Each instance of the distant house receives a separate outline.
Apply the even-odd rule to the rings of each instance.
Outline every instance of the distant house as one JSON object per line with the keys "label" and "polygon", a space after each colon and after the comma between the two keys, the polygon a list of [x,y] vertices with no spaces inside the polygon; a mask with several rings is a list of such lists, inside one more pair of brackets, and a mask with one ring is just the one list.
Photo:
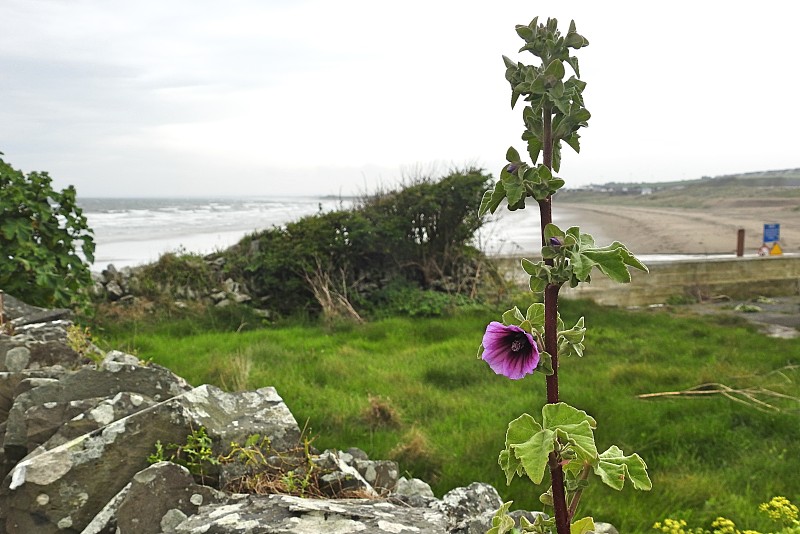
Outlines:
{"label": "distant house", "polygon": [[642,187],[641,190],[641,195],[649,195],[653,194],[653,189],[650,187]]}

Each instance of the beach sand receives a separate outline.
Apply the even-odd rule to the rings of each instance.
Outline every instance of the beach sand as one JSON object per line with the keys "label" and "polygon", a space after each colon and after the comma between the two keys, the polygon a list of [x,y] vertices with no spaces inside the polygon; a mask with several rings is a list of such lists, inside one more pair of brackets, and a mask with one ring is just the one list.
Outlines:
{"label": "beach sand", "polygon": [[732,206],[730,202],[721,202],[706,209],[691,209],[615,206],[610,205],[554,203],[553,214],[561,213],[560,227],[576,225],[584,232],[592,234],[598,244],[607,244],[615,240],[622,242],[635,254],[732,254],[736,252],[738,229],[743,228],[745,232],[745,255],[754,255],[762,244],[764,223],[780,223],[780,244],[784,253],[800,253],[800,213],[795,202],[770,203],[766,205]]}

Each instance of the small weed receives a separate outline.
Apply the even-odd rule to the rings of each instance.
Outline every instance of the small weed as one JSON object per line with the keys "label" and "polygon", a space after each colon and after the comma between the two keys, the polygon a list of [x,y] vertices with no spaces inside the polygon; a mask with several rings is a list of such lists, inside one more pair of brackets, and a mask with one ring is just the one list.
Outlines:
{"label": "small weed", "polygon": [[[204,426],[191,432],[186,438],[186,443],[182,445],[171,443],[165,446],[158,440],[155,445],[155,452],[148,457],[149,463],[155,463],[163,461],[170,461],[186,467],[190,473],[204,482],[210,466],[219,465],[219,459],[213,454],[211,438],[207,434]],[[166,451],[175,451],[168,455]]]}

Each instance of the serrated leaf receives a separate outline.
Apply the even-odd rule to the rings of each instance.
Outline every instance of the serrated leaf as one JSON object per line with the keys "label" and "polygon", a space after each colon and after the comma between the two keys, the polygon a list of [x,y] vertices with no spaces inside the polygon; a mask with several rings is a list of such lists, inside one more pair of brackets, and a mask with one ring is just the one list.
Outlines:
{"label": "serrated leaf", "polygon": [[519,460],[513,452],[511,446],[518,443],[523,443],[528,440],[539,431],[541,430],[541,425],[537,422],[528,414],[524,414],[509,423],[508,429],[506,435],[505,449],[500,454],[498,458],[498,463],[506,475],[507,484],[510,484],[515,475],[523,476],[524,470]]}
{"label": "serrated leaf", "polygon": [[547,465],[550,452],[555,451],[555,432],[547,429],[542,429],[524,443],[512,446],[513,451],[523,468],[528,477],[536,484],[540,484],[542,482]]}
{"label": "serrated leaf", "polygon": [[531,261],[525,258],[521,259],[521,266],[526,273],[530,275],[534,275],[538,274],[539,270],[539,264]]}
{"label": "serrated leaf", "polygon": [[523,25],[517,25],[515,29],[519,36],[529,42],[534,36],[534,32],[530,27]]}
{"label": "serrated leaf", "polygon": [[523,199],[525,195],[525,188],[521,180],[513,182],[509,180],[504,185],[509,207],[511,209]]}
{"label": "serrated leaf", "polygon": [[594,532],[595,526],[593,518],[589,517],[584,517],[570,525],[570,534],[585,534],[588,532]]}
{"label": "serrated leaf", "polygon": [[506,534],[512,531],[515,526],[514,520],[507,514],[513,501],[510,501],[503,504],[493,517],[491,522],[492,526],[485,534]]}
{"label": "serrated leaf", "polygon": [[619,249],[614,250],[602,249],[589,249],[582,252],[583,255],[593,261],[600,271],[614,281],[620,283],[627,283],[631,281],[631,276],[624,261],[622,253]]}
{"label": "serrated leaf", "polygon": [[545,307],[543,303],[534,303],[529,306],[526,312],[526,319],[535,325],[540,325],[544,324],[545,312]]}
{"label": "serrated leaf", "polygon": [[547,352],[540,350],[540,358],[535,371],[542,373],[546,376],[552,376],[554,373],[554,369],[552,363],[552,356]]}
{"label": "serrated leaf", "polygon": [[503,55],[502,58],[506,67],[509,69],[514,69],[518,68],[518,64],[514,61],[507,57],[507,56]]}
{"label": "serrated leaf", "polygon": [[545,241],[549,241],[549,239],[555,237],[561,240],[565,237],[565,233],[555,224],[550,223],[545,226],[544,231],[544,235]]}
{"label": "serrated leaf", "polygon": [[580,77],[579,65],[578,58],[574,56],[571,56],[566,59],[566,61],[571,67],[577,76]]}
{"label": "serrated leaf", "polygon": [[554,427],[557,436],[563,442],[568,442],[580,459],[593,463],[597,460],[598,454],[593,434],[592,428],[588,421],[583,421],[577,424],[564,424]]}
{"label": "serrated leaf", "polygon": [[483,196],[479,210],[479,216],[483,216],[488,210],[493,214],[506,197],[505,187],[502,181],[498,181],[495,185],[494,189],[486,191]]}
{"label": "serrated leaf", "polygon": [[534,435],[542,430],[542,426],[530,415],[525,413],[520,416],[509,423],[506,435],[505,443],[506,447],[523,443],[531,439]]}
{"label": "serrated leaf", "polygon": [[643,459],[636,453],[627,456],[616,446],[612,446],[600,455],[598,464],[594,467],[594,472],[600,476],[604,483],[617,490],[622,490],[626,478],[630,479],[635,489],[646,491],[652,490],[652,483],[647,473],[647,467]]}
{"label": "serrated leaf", "polygon": [[543,418],[543,428],[547,428],[552,429],[559,426],[570,425],[575,425],[584,421],[588,422],[591,428],[596,428],[596,422],[594,418],[588,415],[585,411],[581,410],[562,402],[553,404],[547,404],[542,408]]}
{"label": "serrated leaf", "polygon": [[529,282],[529,286],[531,291],[535,293],[539,293],[544,291],[548,285],[548,281],[541,279],[537,277],[531,276]]}
{"label": "serrated leaf", "polygon": [[564,77],[565,73],[565,69],[563,63],[558,60],[553,60],[547,67],[544,72],[544,76],[549,77],[555,78],[556,80],[560,80]]}
{"label": "serrated leaf", "polygon": [[579,143],[580,136],[576,133],[572,132],[574,133],[563,140],[577,153],[580,153],[580,141]]}
{"label": "serrated leaf", "polygon": [[574,276],[581,282],[586,281],[592,269],[595,265],[595,262],[590,258],[583,254],[578,252],[570,255],[570,264],[572,268]]}
{"label": "serrated leaf", "polygon": [[520,310],[516,306],[511,309],[504,312],[502,316],[502,320],[503,324],[508,325],[517,325],[521,322],[525,320],[525,319]]}
{"label": "serrated leaf", "polygon": [[509,147],[506,154],[506,160],[511,163],[516,163],[521,161],[520,156],[517,150],[513,147]]}

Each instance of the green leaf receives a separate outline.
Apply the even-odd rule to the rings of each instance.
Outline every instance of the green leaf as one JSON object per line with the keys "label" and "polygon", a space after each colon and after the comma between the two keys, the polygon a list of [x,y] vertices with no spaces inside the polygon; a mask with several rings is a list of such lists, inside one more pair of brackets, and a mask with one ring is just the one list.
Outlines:
{"label": "green leaf", "polygon": [[525,320],[525,316],[523,316],[520,310],[515,306],[515,307],[503,313],[502,318],[503,324],[508,325],[517,325],[521,322]]}
{"label": "green leaf", "polygon": [[596,421],[584,411],[571,406],[565,403],[561,402],[553,404],[546,404],[543,408],[543,427],[552,429],[560,426],[575,425],[584,421],[588,422],[591,428],[596,428]]}
{"label": "green leaf", "polygon": [[505,172],[501,173],[501,178],[508,201],[509,207],[513,206],[518,203],[525,197],[525,188],[522,180],[518,175]]}
{"label": "green leaf", "polygon": [[573,56],[571,56],[566,59],[566,61],[571,67],[577,76],[580,77],[579,65],[578,58]]}
{"label": "green leaf", "polygon": [[542,429],[526,442],[511,447],[513,451],[529,478],[536,484],[540,484],[543,480],[548,461],[549,454],[555,450],[555,432],[548,429]]}
{"label": "green leaf", "polygon": [[547,67],[544,72],[544,76],[549,78],[553,78],[556,80],[560,80],[564,77],[565,73],[565,69],[563,63],[558,60],[553,60]]}
{"label": "green leaf", "polygon": [[593,518],[589,517],[585,517],[571,524],[570,529],[570,534],[585,534],[588,532],[594,532],[595,526]]}
{"label": "green leaf", "polygon": [[479,210],[479,216],[485,215],[487,211],[494,213],[501,203],[504,198],[506,198],[506,192],[502,181],[498,181],[496,184],[494,189],[486,191],[483,196]]}
{"label": "green leaf", "polygon": [[603,482],[614,489],[621,490],[624,485],[625,479],[629,478],[635,489],[646,491],[652,490],[652,483],[647,473],[647,467],[643,459],[636,453],[627,456],[616,446],[612,446],[600,455],[598,464],[594,467],[594,472],[601,477]]}
{"label": "green leaf", "polygon": [[521,265],[523,269],[527,274],[531,275],[535,275],[539,273],[539,267],[538,263],[535,263],[525,258],[521,259]]}
{"label": "green leaf", "polygon": [[596,461],[598,454],[594,438],[592,429],[589,422],[585,421],[572,425],[560,425],[555,428],[556,435],[563,442],[568,442],[580,459],[592,463]]}
{"label": "green leaf", "polygon": [[513,147],[509,147],[506,154],[506,160],[511,163],[516,163],[521,161],[520,155],[519,154],[517,150]]}
{"label": "green leaf", "polygon": [[515,526],[515,521],[507,514],[513,501],[510,501],[503,504],[493,517],[491,522],[492,526],[485,534],[506,534],[512,531]]}
{"label": "green leaf", "polygon": [[535,293],[539,293],[544,291],[548,285],[548,281],[540,278],[531,276],[529,282],[529,286],[531,291]]}
{"label": "green leaf", "polygon": [[570,254],[570,264],[572,268],[574,276],[581,281],[586,281],[592,269],[596,263],[589,257],[580,253]]}
{"label": "green leaf", "polygon": [[541,373],[547,376],[552,376],[554,373],[554,369],[552,363],[552,356],[547,352],[540,350],[540,358],[537,366],[536,371]]}
{"label": "green leaf", "polygon": [[535,325],[543,325],[545,316],[545,308],[543,303],[534,303],[529,306],[526,312],[526,319]]}
{"label": "green leaf", "polygon": [[517,25],[515,29],[520,38],[527,40],[525,41],[530,41],[534,36],[534,32],[530,27],[523,25]]}
{"label": "green leaf", "polygon": [[506,435],[505,443],[506,447],[523,443],[531,439],[534,435],[542,430],[542,426],[530,415],[525,413],[520,416],[509,423]]}
{"label": "green leaf", "polygon": [[531,437],[541,430],[541,425],[537,422],[528,414],[524,414],[509,423],[508,429],[506,435],[506,448],[499,455],[498,462],[502,470],[506,473],[507,484],[510,484],[515,475],[520,475],[524,473],[520,461],[513,452],[511,446],[528,441]]}
{"label": "green leaf", "polygon": [[548,404],[543,407],[543,429],[552,430],[561,441],[569,444],[580,459],[594,464],[598,456],[592,429],[596,427],[596,421],[585,412],[563,403]]}
{"label": "green leaf", "polygon": [[554,224],[550,223],[545,226],[544,231],[544,235],[545,241],[549,241],[552,237],[556,237],[560,240],[563,240],[566,234],[557,226]]}

